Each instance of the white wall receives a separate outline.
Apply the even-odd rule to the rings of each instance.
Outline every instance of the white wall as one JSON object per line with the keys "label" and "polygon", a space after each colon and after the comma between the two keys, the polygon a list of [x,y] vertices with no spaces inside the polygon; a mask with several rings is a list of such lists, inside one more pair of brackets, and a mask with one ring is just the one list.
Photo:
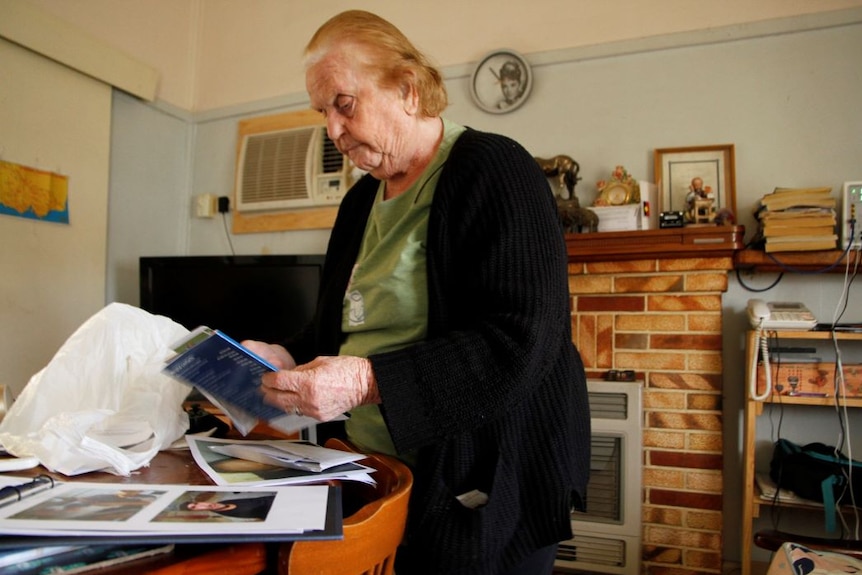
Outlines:
{"label": "white wall", "polygon": [[189,227],[191,203],[189,199],[191,148],[193,144],[194,127],[188,118],[171,114],[151,106],[146,106],[127,94],[115,91],[113,98],[113,120],[111,126],[112,148],[110,178],[111,201],[108,223],[108,276],[106,302],[119,301],[137,305],[139,301],[138,260],[139,255],[181,255],[189,252]]}
{"label": "white wall", "polygon": [[[572,49],[533,59],[534,87],[530,100],[513,114],[491,115],[474,106],[469,94],[468,77],[456,67],[446,69],[451,103],[445,115],[470,127],[504,133],[520,141],[535,155],[569,154],[580,163],[582,180],[576,191],[582,202],[590,203],[595,197],[595,181],[607,177],[616,164],[623,164],[637,179],[652,180],[654,148],[733,143],[736,149],[737,217],[752,235],[755,228],[753,209],[758,199],[777,186],[830,185],[837,191],[843,181],[862,178],[858,157],[862,156],[862,114],[855,100],[862,78],[856,54],[862,54],[857,24],[699,45],[683,44],[665,49],[652,49],[646,42],[640,51],[615,53],[593,58],[588,49]],[[209,112],[198,122],[192,192],[232,195],[237,121],[243,117],[307,107],[304,94],[293,94],[281,100],[262,101],[259,110],[250,105]],[[237,253],[294,250],[294,240],[304,245],[305,233],[289,232],[238,237],[233,239]],[[216,253],[229,249],[220,220],[191,220],[191,250]],[[862,21],[862,11],[855,12],[855,21]]]}
{"label": "white wall", "polygon": [[17,395],[33,374],[47,363],[61,344],[87,317],[105,305],[109,139],[111,116],[111,90],[109,86],[80,74],[0,38],[0,159],[38,169],[55,172],[68,177],[69,225],[0,215],[0,329],[0,383],[10,386],[13,395]]}
{"label": "white wall", "polygon": [[862,0],[724,0],[720,2],[706,0],[536,0],[529,2],[501,2],[497,0],[417,0],[406,2],[399,0],[330,0],[324,3],[317,0],[90,0],[8,0],[27,3],[45,9],[89,33],[155,67],[162,74],[157,99],[184,110],[199,112],[275,98],[305,90],[299,54],[312,33],[325,19],[345,9],[360,8],[377,12],[400,27],[444,68],[476,61],[487,51],[505,47],[529,54],[695,31],[708,34],[714,29],[730,26],[743,27],[772,20],[862,6]]}
{"label": "white wall", "polygon": [[194,105],[198,42],[200,24],[198,16],[202,0],[72,0],[0,0],[6,2],[24,3],[53,15],[74,26],[83,34],[87,34],[154,67],[159,73],[158,100],[184,110],[192,110]]}

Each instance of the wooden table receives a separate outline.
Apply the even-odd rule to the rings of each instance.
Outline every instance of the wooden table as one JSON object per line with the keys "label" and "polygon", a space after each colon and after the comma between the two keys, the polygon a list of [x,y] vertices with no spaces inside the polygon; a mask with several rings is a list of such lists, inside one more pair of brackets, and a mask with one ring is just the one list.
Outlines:
{"label": "wooden table", "polygon": [[[138,560],[113,567],[97,570],[98,575],[109,575],[134,573],[146,575],[254,575],[261,573],[279,573],[277,558],[280,542],[247,542],[226,544],[217,540],[212,542],[200,542],[177,544],[174,551],[170,554]],[[209,485],[214,484],[195,462],[189,450],[160,451],[147,466],[134,471],[128,478],[105,472],[92,472],[71,477],[62,474],[50,472],[41,466],[28,470],[12,472],[8,475],[27,477],[46,474],[61,482],[77,481],[115,483]],[[247,438],[256,439],[279,437],[284,438],[283,434],[264,426],[256,429]]]}

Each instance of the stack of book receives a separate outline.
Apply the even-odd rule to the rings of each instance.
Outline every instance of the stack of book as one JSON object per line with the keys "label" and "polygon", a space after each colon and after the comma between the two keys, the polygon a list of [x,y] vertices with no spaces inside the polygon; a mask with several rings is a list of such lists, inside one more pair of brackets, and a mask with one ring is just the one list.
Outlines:
{"label": "stack of book", "polygon": [[764,241],[764,251],[770,252],[809,251],[835,249],[837,244],[836,223],[836,200],[831,195],[831,187],[820,187],[816,188],[777,188],[771,193],[766,195],[760,200],[756,214],[759,224],[760,234]]}

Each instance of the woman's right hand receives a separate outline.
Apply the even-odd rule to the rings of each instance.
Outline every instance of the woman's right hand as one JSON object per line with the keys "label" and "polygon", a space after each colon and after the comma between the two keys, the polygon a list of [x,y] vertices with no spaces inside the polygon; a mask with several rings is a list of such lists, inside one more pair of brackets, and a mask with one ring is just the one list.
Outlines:
{"label": "woman's right hand", "polygon": [[245,340],[240,343],[251,351],[276,367],[285,370],[290,370],[296,368],[296,363],[294,359],[290,354],[283,346],[276,344],[269,344],[264,342],[253,340]]}

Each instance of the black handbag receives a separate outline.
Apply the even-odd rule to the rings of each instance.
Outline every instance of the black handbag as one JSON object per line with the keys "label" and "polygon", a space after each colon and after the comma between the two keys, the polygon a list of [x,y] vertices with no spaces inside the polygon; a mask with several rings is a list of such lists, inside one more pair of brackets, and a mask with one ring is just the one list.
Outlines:
{"label": "black handbag", "polygon": [[785,439],[780,439],[775,443],[772,461],[770,465],[770,476],[778,488],[790,490],[802,498],[823,503],[825,512],[826,528],[827,532],[834,532],[836,528],[836,514],[838,505],[855,503],[853,495],[857,493],[862,497],[862,464],[848,458],[836,448],[820,443],[811,443],[801,446]]}

